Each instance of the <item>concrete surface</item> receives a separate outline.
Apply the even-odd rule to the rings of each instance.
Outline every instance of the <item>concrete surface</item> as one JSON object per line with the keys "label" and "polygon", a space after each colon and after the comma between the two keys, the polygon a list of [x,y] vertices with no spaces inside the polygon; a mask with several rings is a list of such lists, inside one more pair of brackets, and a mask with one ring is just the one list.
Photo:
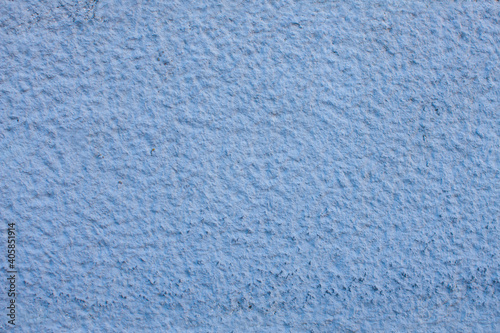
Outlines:
{"label": "concrete surface", "polygon": [[[6,252],[7,222],[17,222],[18,308],[16,332],[500,332],[499,219],[500,179],[500,7],[497,1],[349,1],[139,1],[121,0],[79,1],[0,1],[0,204],[2,253]],[[5,314],[1,314],[0,331],[10,329]],[[4,253],[0,278],[6,281]],[[2,290],[2,309],[8,300]]]}

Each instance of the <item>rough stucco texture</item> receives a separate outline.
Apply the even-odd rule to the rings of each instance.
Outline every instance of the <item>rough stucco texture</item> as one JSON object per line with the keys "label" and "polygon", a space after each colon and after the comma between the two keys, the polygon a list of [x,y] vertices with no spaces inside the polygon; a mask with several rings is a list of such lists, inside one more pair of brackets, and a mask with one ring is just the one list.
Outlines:
{"label": "rough stucco texture", "polygon": [[[0,12],[0,181],[1,247],[6,254],[7,222],[18,223],[18,332],[232,332],[329,332],[333,331],[498,332],[500,328],[499,224],[500,180],[500,7],[497,2],[435,2],[225,1],[2,1]],[[2,254],[2,281],[6,280],[6,255]],[[2,309],[6,304],[6,282],[2,287]],[[5,309],[0,330],[8,329]]]}

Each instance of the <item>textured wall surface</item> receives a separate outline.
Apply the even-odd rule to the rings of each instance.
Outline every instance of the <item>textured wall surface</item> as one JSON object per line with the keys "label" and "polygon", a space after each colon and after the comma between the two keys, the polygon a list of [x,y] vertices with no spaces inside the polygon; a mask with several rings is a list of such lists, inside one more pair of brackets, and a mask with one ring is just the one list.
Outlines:
{"label": "textured wall surface", "polygon": [[[498,2],[369,1],[148,1],[110,0],[88,1],[0,1],[0,201],[1,281],[6,281],[7,222],[18,223],[18,332],[333,332],[377,331],[386,332],[500,332],[500,81],[500,7]],[[6,309],[6,283],[1,283],[1,308]],[[4,309],[0,315],[0,330],[9,329]]]}

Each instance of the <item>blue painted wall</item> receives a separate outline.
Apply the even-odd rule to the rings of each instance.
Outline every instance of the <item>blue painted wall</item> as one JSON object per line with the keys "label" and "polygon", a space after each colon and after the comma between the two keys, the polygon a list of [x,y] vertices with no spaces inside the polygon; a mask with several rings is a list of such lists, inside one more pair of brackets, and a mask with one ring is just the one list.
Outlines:
{"label": "blue painted wall", "polygon": [[[499,222],[500,100],[500,8],[497,2],[363,1],[98,1],[2,1],[0,16],[0,182],[1,247],[6,254],[7,222],[17,222],[18,299],[17,326],[18,332],[307,332],[358,331],[404,332],[495,332],[500,330]],[[1,280],[6,279],[6,255],[2,255]],[[4,313],[0,330],[9,329]],[[2,291],[2,307],[7,304],[6,292]]]}

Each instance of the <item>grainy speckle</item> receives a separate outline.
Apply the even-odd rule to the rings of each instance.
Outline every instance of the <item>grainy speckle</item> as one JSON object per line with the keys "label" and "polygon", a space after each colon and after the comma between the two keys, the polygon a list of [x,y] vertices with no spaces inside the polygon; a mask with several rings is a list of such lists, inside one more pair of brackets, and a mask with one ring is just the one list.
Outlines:
{"label": "grainy speckle", "polygon": [[[499,220],[500,214],[500,86],[500,7],[492,2],[374,1],[133,1],[129,0],[75,1],[4,1],[0,13],[0,181],[1,249],[6,249],[6,222],[16,221],[18,233],[18,332],[448,332],[500,332]],[[0,331],[6,331],[7,320],[3,311]]]}

